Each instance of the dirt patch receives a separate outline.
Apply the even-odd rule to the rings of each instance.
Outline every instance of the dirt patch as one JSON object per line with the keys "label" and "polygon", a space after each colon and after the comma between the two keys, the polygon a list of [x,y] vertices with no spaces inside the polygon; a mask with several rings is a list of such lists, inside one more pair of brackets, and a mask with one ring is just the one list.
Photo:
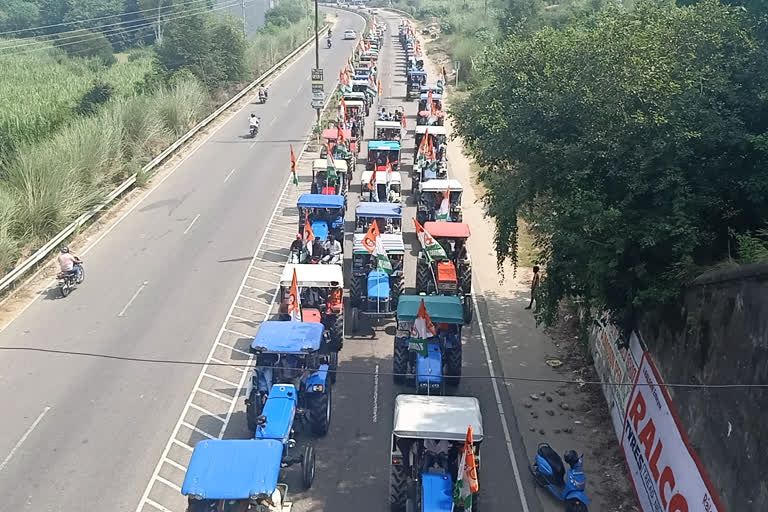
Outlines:
{"label": "dirt patch", "polygon": [[[636,499],[631,485],[623,453],[619,445],[613,429],[613,425],[601,385],[585,385],[564,384],[557,387],[557,394],[568,394],[568,407],[577,412],[583,425],[575,435],[588,436],[591,452],[585,454],[589,494],[599,495],[604,507],[603,512],[639,512]],[[544,330],[552,338],[557,349],[557,358],[563,365],[555,369],[565,379],[583,382],[599,382],[599,378],[579,338],[578,316],[572,307],[562,307],[559,324]]]}

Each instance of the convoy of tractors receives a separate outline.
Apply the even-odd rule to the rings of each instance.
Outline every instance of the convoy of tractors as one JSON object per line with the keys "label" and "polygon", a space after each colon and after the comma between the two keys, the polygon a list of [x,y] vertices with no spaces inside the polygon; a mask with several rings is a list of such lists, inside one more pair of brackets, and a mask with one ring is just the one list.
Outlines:
{"label": "convoy of tractors", "polygon": [[[483,426],[478,399],[449,395],[460,382],[462,371],[462,327],[472,322],[472,269],[467,244],[471,229],[461,221],[461,183],[449,177],[442,98],[445,76],[430,85],[415,30],[407,21],[402,23],[397,34],[406,59],[406,102],[416,113],[414,165],[402,166],[403,141],[408,133],[404,106],[389,111],[375,100],[382,93],[376,66],[386,29],[374,21],[340,75],[339,121],[321,133],[322,151],[311,167],[311,191],[298,199],[297,238],[281,277],[277,320],[263,322],[250,347],[254,366],[248,375],[245,404],[250,440],[204,440],[195,447],[181,493],[188,497],[189,512],[240,510],[290,511],[286,485],[279,483],[281,468],[300,465],[303,487],[310,488],[315,476],[315,453],[311,438],[328,434],[332,416],[334,388],[345,332],[356,332],[364,322],[373,326],[388,318],[398,326],[393,341],[393,380],[405,392],[396,396],[391,444],[390,503],[392,511],[448,511],[465,509],[454,501],[454,488],[464,469],[459,464],[471,455],[475,472],[479,465]],[[354,210],[354,224],[344,223],[359,155],[367,130],[370,136],[359,185],[361,194]],[[404,225],[415,225],[420,244],[414,277],[405,275],[406,247],[402,237]],[[406,203],[401,173],[410,171],[413,185],[410,195],[417,212],[414,219],[402,219]],[[294,433],[309,434],[298,448]],[[345,253],[344,242],[351,242],[351,254]],[[406,279],[416,287],[406,293]],[[349,300],[343,298],[346,284]],[[477,496],[471,507],[477,511]]]}

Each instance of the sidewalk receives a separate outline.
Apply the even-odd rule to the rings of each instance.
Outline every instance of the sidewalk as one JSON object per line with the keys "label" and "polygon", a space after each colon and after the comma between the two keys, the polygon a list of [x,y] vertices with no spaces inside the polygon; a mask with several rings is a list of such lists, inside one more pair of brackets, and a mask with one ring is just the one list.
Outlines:
{"label": "sidewalk", "polygon": [[[473,285],[479,307],[487,313],[489,337],[495,345],[499,359],[494,364],[498,372],[506,378],[538,379],[558,381],[594,380],[594,370],[582,360],[572,321],[551,330],[536,326],[532,311],[523,309],[529,304],[532,268],[518,268],[516,276],[510,263],[505,265],[503,283],[497,269],[494,245],[494,226],[492,220],[484,217],[480,197],[481,191],[471,170],[471,160],[464,155],[461,140],[457,138],[448,145],[449,174],[465,186],[462,201],[464,221],[470,225],[472,233],[469,245],[473,266]],[[583,454],[591,510],[603,512],[632,511],[635,503],[622,454],[615,436],[601,387],[553,382],[533,382],[521,380],[505,380],[505,388],[511,398],[527,452],[526,457],[530,461],[539,443],[548,442],[560,454],[571,448]],[[542,490],[536,490],[543,511],[562,511],[562,505]],[[438,69],[427,55],[425,65],[430,77],[437,77]],[[549,359],[551,364],[564,363],[557,370],[546,363]],[[429,50],[431,43],[424,40],[425,49]],[[531,482],[526,472],[526,483]],[[449,137],[452,131],[447,125]]]}

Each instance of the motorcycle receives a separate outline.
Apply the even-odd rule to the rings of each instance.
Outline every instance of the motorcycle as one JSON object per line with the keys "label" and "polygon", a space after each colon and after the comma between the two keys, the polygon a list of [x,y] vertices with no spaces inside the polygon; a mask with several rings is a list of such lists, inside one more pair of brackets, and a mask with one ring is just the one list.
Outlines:
{"label": "motorcycle", "polygon": [[249,135],[250,133],[250,138],[255,138],[258,133],[259,129],[259,126],[257,125],[252,124],[251,126],[250,124],[250,128]]}
{"label": "motorcycle", "polygon": [[329,50],[332,46],[332,41],[329,37],[327,40],[327,48],[329,48]]}
{"label": "motorcycle", "polygon": [[546,489],[559,500],[564,502],[566,512],[588,512],[589,501],[585,493],[586,482],[582,464],[583,455],[578,455],[574,450],[565,451],[564,458],[569,467],[566,473],[562,458],[546,442],[538,445],[535,461],[529,468],[537,485]]}
{"label": "motorcycle", "polygon": [[58,286],[62,297],[67,297],[71,291],[73,289],[84,281],[84,270],[82,261],[78,261],[75,265],[72,271],[66,272],[58,272],[56,278],[58,281]]}
{"label": "motorcycle", "polygon": [[266,103],[266,102],[268,98],[268,93],[266,89],[262,91],[259,91],[258,98],[259,96],[259,103],[262,104]]}

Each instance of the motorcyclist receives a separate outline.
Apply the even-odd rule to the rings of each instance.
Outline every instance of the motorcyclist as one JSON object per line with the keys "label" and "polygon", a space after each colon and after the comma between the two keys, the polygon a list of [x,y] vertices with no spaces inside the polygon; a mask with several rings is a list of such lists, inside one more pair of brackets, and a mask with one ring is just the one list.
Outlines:
{"label": "motorcyclist", "polygon": [[64,273],[76,272],[78,282],[80,283],[82,274],[80,265],[81,261],[79,257],[71,253],[67,246],[62,246],[60,249],[60,253],[57,259],[61,272]]}
{"label": "motorcyclist", "polygon": [[267,89],[262,85],[260,85],[258,92],[258,94],[260,101],[264,102],[267,98]]}
{"label": "motorcyclist", "polygon": [[334,235],[329,234],[326,242],[324,248],[326,255],[323,259],[324,262],[336,263],[340,262],[342,250],[341,244],[335,239]]}
{"label": "motorcyclist", "polygon": [[254,127],[257,131],[258,130],[260,123],[260,119],[261,118],[257,117],[255,113],[251,113],[250,115],[249,122],[249,130],[253,130]]}

